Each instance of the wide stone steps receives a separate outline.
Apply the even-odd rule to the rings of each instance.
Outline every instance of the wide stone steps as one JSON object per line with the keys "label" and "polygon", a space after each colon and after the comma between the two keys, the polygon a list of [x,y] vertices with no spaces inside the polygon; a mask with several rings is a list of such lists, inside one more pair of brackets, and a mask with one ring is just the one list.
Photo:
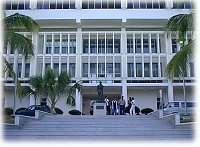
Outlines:
{"label": "wide stone steps", "polygon": [[160,119],[155,116],[151,115],[129,116],[119,116],[121,115],[113,116],[90,116],[86,115],[80,116],[71,116],[61,115],[51,116],[47,115],[49,116],[45,116],[40,120],[35,120],[27,122],[21,129],[15,129],[5,130],[4,135],[5,139],[14,140],[44,140],[48,139],[65,140],[115,140],[119,139],[132,140],[191,140],[194,136],[194,131],[191,129],[176,129],[168,122]]}

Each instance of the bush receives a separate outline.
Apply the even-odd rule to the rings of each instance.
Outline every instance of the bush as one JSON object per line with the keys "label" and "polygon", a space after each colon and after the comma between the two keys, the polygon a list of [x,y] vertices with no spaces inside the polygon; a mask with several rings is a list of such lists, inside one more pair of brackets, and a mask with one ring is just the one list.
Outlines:
{"label": "bush", "polygon": [[11,108],[4,108],[4,114],[7,115],[12,115],[13,113],[13,109]]}
{"label": "bush", "polygon": [[59,114],[63,114],[63,111],[59,108],[55,108],[56,113]]}
{"label": "bush", "polygon": [[149,113],[153,112],[154,110],[150,108],[145,108],[141,110],[141,113],[147,115]]}
{"label": "bush", "polygon": [[[135,106],[135,112],[138,116],[140,114],[140,110],[139,107]],[[127,107],[125,107],[125,113],[131,114],[130,113],[130,109],[127,105]]]}
{"label": "bush", "polygon": [[81,112],[79,110],[73,109],[74,110],[70,110],[68,113],[71,115],[81,115]]}

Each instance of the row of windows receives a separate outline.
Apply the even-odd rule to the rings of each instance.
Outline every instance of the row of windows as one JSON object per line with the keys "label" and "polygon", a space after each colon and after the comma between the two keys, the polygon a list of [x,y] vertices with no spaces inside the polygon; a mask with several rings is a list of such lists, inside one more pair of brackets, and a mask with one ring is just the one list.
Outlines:
{"label": "row of windows", "polygon": [[[76,34],[74,33],[56,33],[52,34],[48,33],[50,34],[39,34],[37,38],[38,42],[36,48],[36,53],[39,54],[76,54],[77,52],[77,47]],[[100,53],[98,54],[111,53],[121,53],[121,34],[119,33],[91,33],[87,34],[82,34],[82,47],[81,51],[84,55],[89,53],[93,54]],[[150,33],[148,34],[142,34],[134,33],[136,34],[127,33],[126,52],[127,53],[166,53],[166,43],[163,34]],[[179,50],[179,46],[177,42],[177,38],[176,40],[174,35],[171,40],[171,53],[175,53]],[[8,51],[7,46],[8,45],[4,45],[3,52],[5,54],[14,54],[14,50]],[[25,35],[28,39],[32,40],[32,35],[28,34]],[[189,34],[187,37],[187,42],[191,42],[191,37]],[[18,53],[21,54],[21,52]]]}
{"label": "row of windows", "polygon": [[[94,78],[94,79],[98,77],[105,77],[110,78],[117,77],[121,77],[121,63],[98,63],[98,67],[97,68],[97,63],[89,63],[91,64],[86,63],[82,63],[82,77]],[[152,72],[150,69],[150,63],[144,63],[142,66],[142,63],[135,63],[135,67],[136,66],[134,69],[134,63],[127,63],[127,77],[143,77],[143,71],[144,73],[144,77],[151,77],[151,73],[152,75],[152,77],[159,77],[159,68],[158,63],[153,63],[151,64],[152,68]],[[71,77],[75,77],[76,63],[69,63],[69,69],[68,71],[71,76]],[[29,78],[30,74],[30,63],[25,63],[24,78]],[[56,75],[57,77],[59,74],[59,63],[53,63],[53,68]],[[18,70],[17,75],[20,79],[22,76],[22,63],[18,63]],[[190,63],[190,77],[194,77],[194,63]],[[61,63],[61,71],[67,71],[67,63]],[[45,63],[45,71],[47,71],[50,67],[51,69],[51,64],[49,63]],[[162,63],[160,63],[160,73],[161,77],[163,76],[162,69]],[[10,63],[11,67],[13,67],[14,63]],[[187,76],[187,72],[185,75]]]}
{"label": "row of windows", "polygon": [[[164,0],[127,0],[126,5],[127,3],[127,9],[165,9],[166,7],[166,1]],[[121,0],[83,0],[82,3],[82,9],[121,9]],[[75,9],[75,0],[38,0],[37,3],[37,9]],[[30,0],[10,0],[5,2],[5,9],[8,10],[21,10],[30,9]],[[185,1],[177,2],[177,0],[175,1],[173,1],[173,9],[190,9],[194,7],[190,1]]]}

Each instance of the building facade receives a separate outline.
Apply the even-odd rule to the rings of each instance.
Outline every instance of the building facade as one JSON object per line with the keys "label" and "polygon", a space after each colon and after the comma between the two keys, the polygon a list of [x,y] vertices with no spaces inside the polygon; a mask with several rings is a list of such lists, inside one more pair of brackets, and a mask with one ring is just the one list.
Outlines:
{"label": "building facade", "polygon": [[[104,94],[111,100],[115,98],[118,99],[123,95],[126,101],[128,97],[134,97],[136,104],[140,109],[147,108],[157,109],[159,101],[159,91],[161,88],[165,104],[172,101],[183,101],[182,83],[181,79],[176,78],[173,83],[167,79],[165,71],[166,65],[175,54],[181,47],[177,42],[178,34],[167,34],[163,29],[170,17],[180,13],[187,14],[194,8],[191,1],[185,1],[179,6],[175,0],[90,0],[17,0],[4,2],[5,10],[7,16],[17,12],[31,17],[39,23],[41,28],[38,33],[33,33],[23,32],[21,33],[31,39],[34,45],[34,56],[25,60],[23,56],[19,53],[10,52],[9,45],[4,46],[3,53],[4,56],[15,70],[22,85],[29,85],[29,76],[43,75],[48,68],[52,68],[57,75],[62,71],[68,71],[72,78],[72,82],[81,81],[83,86],[80,93],[77,91],[75,95],[76,101],[75,108],[66,104],[65,95],[55,106],[61,108],[66,115],[70,109],[77,109],[89,115],[90,104],[98,98],[96,87],[101,80],[104,87]],[[14,103],[14,85],[12,79],[4,73],[3,77],[4,81],[4,107],[13,107]],[[186,81],[186,95],[188,101],[194,101],[193,90],[195,85],[194,64],[192,60],[188,66]],[[16,109],[22,107],[26,107],[34,103],[32,97],[20,100],[16,98]],[[194,37],[189,31],[186,36],[186,44],[194,38]],[[38,104],[46,100],[42,97],[36,100]]]}

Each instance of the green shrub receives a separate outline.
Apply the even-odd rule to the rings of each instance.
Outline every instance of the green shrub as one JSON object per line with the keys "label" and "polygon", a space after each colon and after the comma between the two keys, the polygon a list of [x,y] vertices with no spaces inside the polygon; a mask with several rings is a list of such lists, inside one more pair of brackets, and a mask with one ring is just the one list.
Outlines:
{"label": "green shrub", "polygon": [[145,108],[141,110],[141,113],[147,115],[149,113],[153,112],[154,110],[150,108]]}
{"label": "green shrub", "polygon": [[56,113],[59,114],[63,114],[63,111],[59,108],[55,108]]}
{"label": "green shrub", "polygon": [[71,115],[81,115],[81,112],[79,110],[73,109],[74,110],[70,110],[68,113]]}
{"label": "green shrub", "polygon": [[[135,106],[135,112],[138,116],[140,114],[140,110],[139,107]],[[131,114],[130,113],[130,107],[126,106],[128,107],[125,107],[125,113]]]}
{"label": "green shrub", "polygon": [[4,108],[4,114],[7,115],[12,115],[13,113],[13,109],[11,108]]}

